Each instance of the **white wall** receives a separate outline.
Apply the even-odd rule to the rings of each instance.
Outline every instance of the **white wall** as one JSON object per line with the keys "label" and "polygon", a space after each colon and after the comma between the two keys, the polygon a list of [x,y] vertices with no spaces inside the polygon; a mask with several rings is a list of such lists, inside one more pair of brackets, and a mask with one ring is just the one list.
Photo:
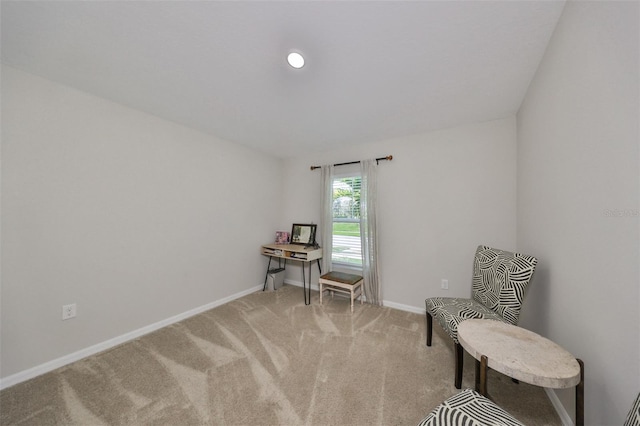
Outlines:
{"label": "white wall", "polygon": [[[586,418],[588,424],[620,424],[640,386],[640,280],[639,171],[638,2],[569,2],[518,116],[513,118],[469,125],[281,161],[7,67],[2,67],[2,199],[1,378],[263,283],[266,262],[256,247],[272,239],[275,229],[289,230],[292,222],[319,222],[320,173],[308,166],[391,155],[395,160],[379,164],[381,276],[385,303],[422,312],[426,296],[466,296],[470,293],[471,259],[478,243],[536,254],[541,261],[524,304],[521,324],[558,342],[586,362]],[[78,318],[63,323],[60,319],[62,304],[78,303]],[[573,412],[573,392],[558,392],[569,413]],[[289,280],[300,281],[300,267],[287,267]],[[450,290],[440,290],[440,278],[449,278]]]}
{"label": "white wall", "polygon": [[[523,314],[521,324],[538,332],[559,343],[585,362],[586,404],[586,423],[595,425],[621,424],[640,388],[640,284],[639,169],[639,6],[639,2],[568,2],[518,116],[518,248],[537,255],[540,260],[535,282],[528,297],[529,307]],[[573,392],[566,390],[557,393],[568,411],[573,415]]]}
{"label": "white wall", "polygon": [[[1,377],[5,377],[262,284],[267,261],[259,254],[259,245],[271,240],[280,220],[282,161],[8,67],[2,67],[2,198]],[[61,306],[70,303],[77,303],[77,318],[61,322]]]}
{"label": "white wall", "polygon": [[[393,161],[381,161],[378,171],[380,254],[380,271],[385,304],[424,313],[424,299],[431,296],[470,296],[472,261],[477,244],[486,244],[506,249],[515,249],[516,215],[516,139],[515,117],[505,119],[454,128],[289,159],[285,163],[285,223],[320,220],[320,170],[310,171],[310,166],[394,155]],[[287,267],[287,279],[301,281],[299,269]],[[439,289],[441,278],[449,279],[449,291]]]}

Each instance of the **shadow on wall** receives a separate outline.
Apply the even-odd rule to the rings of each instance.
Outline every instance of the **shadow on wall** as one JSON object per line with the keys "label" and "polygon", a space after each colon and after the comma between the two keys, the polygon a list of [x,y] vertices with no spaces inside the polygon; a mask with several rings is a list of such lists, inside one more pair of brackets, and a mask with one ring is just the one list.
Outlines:
{"label": "shadow on wall", "polygon": [[549,328],[549,321],[548,308],[551,304],[550,293],[550,272],[543,260],[540,260],[537,266],[531,282],[527,289],[527,293],[524,300],[521,317],[518,324],[542,335],[547,335]]}

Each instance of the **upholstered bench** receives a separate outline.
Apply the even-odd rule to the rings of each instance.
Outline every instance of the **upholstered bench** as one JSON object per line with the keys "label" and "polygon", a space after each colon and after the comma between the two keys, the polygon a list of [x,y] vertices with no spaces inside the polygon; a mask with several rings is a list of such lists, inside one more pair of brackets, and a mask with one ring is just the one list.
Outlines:
{"label": "upholstered bench", "polygon": [[354,310],[354,300],[360,297],[360,303],[363,304],[362,295],[362,291],[363,277],[358,275],[333,271],[320,276],[319,281],[320,303],[322,305],[323,297],[323,293],[325,290],[330,291],[332,296],[334,291],[351,295],[350,296],[351,310],[352,314]]}

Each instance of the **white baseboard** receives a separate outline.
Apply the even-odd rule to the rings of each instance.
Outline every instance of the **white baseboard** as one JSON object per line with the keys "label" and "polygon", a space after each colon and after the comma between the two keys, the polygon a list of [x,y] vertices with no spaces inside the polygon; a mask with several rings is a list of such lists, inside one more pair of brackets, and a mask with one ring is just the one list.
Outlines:
{"label": "white baseboard", "polygon": [[[300,287],[302,288],[303,286],[303,282],[289,279],[285,279],[283,283],[287,284]],[[311,285],[311,289],[315,291],[319,291],[319,287],[318,283],[313,283],[315,284]],[[309,283],[306,283],[307,288],[309,285]]]}
{"label": "white baseboard", "polygon": [[87,357],[98,353],[162,328],[234,300],[257,291],[262,290],[263,284],[259,285],[232,295],[185,312],[152,324],[119,336],[45,363],[0,379],[0,390],[1,390],[51,371]]}
{"label": "white baseboard", "polygon": [[400,310],[414,313],[418,314],[425,315],[425,309],[418,308],[413,306],[402,304],[385,300],[383,303],[384,306]]}
{"label": "white baseboard", "polygon": [[562,403],[561,403],[554,390],[549,388],[544,388],[544,390],[560,418],[564,426],[575,426],[569,414],[566,410]]}

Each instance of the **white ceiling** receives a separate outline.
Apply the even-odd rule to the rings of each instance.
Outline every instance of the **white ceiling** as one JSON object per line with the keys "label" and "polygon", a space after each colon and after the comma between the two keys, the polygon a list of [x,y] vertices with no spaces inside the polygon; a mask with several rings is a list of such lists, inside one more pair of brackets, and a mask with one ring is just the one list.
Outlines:
{"label": "white ceiling", "polygon": [[[563,1],[260,1],[91,1],[1,1],[2,62],[6,64],[237,143],[284,157],[385,139],[468,123],[502,118],[516,112],[539,63],[564,6]],[[306,57],[305,67],[297,71],[286,64],[286,55],[294,49]]]}

